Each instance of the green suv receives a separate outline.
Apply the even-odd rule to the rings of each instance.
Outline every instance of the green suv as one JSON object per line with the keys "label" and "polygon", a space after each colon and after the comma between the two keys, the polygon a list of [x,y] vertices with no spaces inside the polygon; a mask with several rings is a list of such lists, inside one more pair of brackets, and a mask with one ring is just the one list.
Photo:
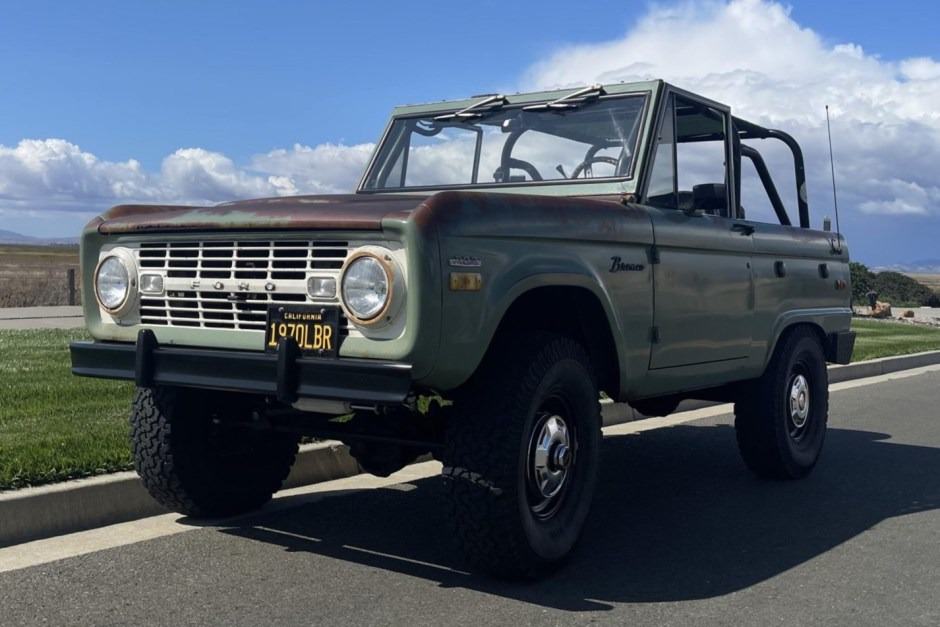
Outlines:
{"label": "green suv", "polygon": [[[737,439],[746,466],[764,478],[793,479],[810,473],[822,449],[828,412],[827,362],[848,363],[853,346],[847,249],[840,235],[810,226],[802,151],[790,135],[733,117],[728,107],[658,80],[400,107],[393,114],[354,194],[268,198],[205,206],[118,205],[90,222],[82,237],[84,313],[93,341],[72,343],[72,367],[76,375],[134,380],[138,388],[131,420],[136,469],[151,495],[170,509],[198,518],[231,515],[262,506],[286,478],[303,435],[342,440],[365,471],[386,476],[428,453],[443,463],[443,484],[456,537],[473,566],[502,577],[535,577],[558,565],[572,551],[587,517],[599,468],[602,393],[647,415],[669,415],[683,398],[734,402]],[[792,160],[796,188],[788,210],[755,143],[773,139]]]}

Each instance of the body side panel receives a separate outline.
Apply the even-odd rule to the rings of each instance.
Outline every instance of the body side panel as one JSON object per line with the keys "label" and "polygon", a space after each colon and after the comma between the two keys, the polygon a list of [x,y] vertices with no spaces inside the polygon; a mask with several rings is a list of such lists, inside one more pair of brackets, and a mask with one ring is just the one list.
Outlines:
{"label": "body side panel", "polygon": [[[834,234],[822,231],[754,222],[750,222],[754,227],[755,253],[753,263],[755,290],[754,338],[751,349],[751,361],[763,369],[770,357],[780,335],[787,327],[800,322],[813,323],[826,334],[849,330],[851,322],[848,251],[844,243],[839,251],[835,251],[832,242]],[[781,264],[784,276],[780,276]]]}
{"label": "body side panel", "polygon": [[653,346],[650,370],[722,362],[731,370],[738,367],[732,362],[746,359],[751,341],[751,323],[753,307],[750,262],[753,246],[751,237],[732,230],[734,220],[712,215],[688,215],[680,211],[650,209],[660,261],[655,270],[656,325],[660,339]]}
{"label": "body side panel", "polygon": [[[648,257],[653,235],[648,213],[641,208],[624,206],[617,202],[586,199],[558,199],[455,192],[436,196],[424,213],[419,210],[416,221],[437,224],[440,236],[440,257],[443,292],[440,351],[435,367],[425,382],[445,390],[464,383],[480,363],[503,317],[517,298],[537,287],[562,286],[584,288],[596,296],[608,318],[620,365],[621,389],[628,392],[643,377],[649,360],[649,331],[652,318],[652,275]],[[450,266],[450,259],[478,259],[483,288],[477,292],[450,291],[447,286],[447,274],[468,269]],[[612,257],[617,257],[632,270],[611,272]]]}

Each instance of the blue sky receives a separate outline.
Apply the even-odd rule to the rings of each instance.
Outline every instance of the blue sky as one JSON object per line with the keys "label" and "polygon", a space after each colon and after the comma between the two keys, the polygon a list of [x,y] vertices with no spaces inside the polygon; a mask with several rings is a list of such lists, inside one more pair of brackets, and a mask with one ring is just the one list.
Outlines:
{"label": "blue sky", "polygon": [[[376,138],[392,105],[450,98],[516,86],[522,70],[564,44],[607,40],[620,36],[651,3],[599,0],[520,2],[493,1],[455,2],[154,2],[100,1],[83,3],[37,1],[6,4],[0,24],[0,144],[12,145],[24,137],[64,137],[108,160],[136,159],[154,168],[165,155],[187,145],[221,151],[239,161],[266,150],[299,142],[311,145],[329,141],[366,142]],[[939,57],[940,3],[894,1],[886,20],[886,3],[870,0],[858,2],[790,2],[795,20],[837,41],[851,41],[890,60],[921,55]]]}
{"label": "blue sky", "polygon": [[[374,141],[394,104],[450,98],[497,90],[513,91],[546,82],[544,65],[573,45],[591,46],[624,38],[640,19],[658,10],[687,4],[591,0],[520,3],[478,0],[471,3],[417,2],[134,2],[4,2],[0,29],[0,147],[11,149],[25,139],[62,139],[101,162],[123,164],[133,160],[145,176],[160,171],[166,157],[185,147],[228,158],[238,169],[270,151],[325,144],[358,145]],[[789,18],[801,28],[813,31],[827,47],[849,42],[863,48],[865,55],[888,64],[916,57],[940,59],[940,41],[934,31],[940,20],[940,3],[902,2],[789,2]],[[43,193],[5,192],[0,172],[0,210],[5,196],[11,198],[0,218],[0,227],[41,235],[71,234],[108,197],[87,192],[88,185],[50,187]],[[917,251],[898,249],[879,262],[910,261],[912,257],[940,257],[925,241]],[[935,199],[929,212],[910,212],[912,221],[925,220],[936,229]],[[57,219],[44,219],[45,202]],[[233,195],[254,190],[248,182]],[[164,197],[147,190],[144,199]]]}

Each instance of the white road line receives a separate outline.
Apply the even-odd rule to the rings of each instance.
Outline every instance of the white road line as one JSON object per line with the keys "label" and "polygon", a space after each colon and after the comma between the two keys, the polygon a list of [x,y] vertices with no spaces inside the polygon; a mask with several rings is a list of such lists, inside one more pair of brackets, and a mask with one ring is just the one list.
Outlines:
{"label": "white road line", "polygon": [[[25,543],[0,549],[0,572],[16,570],[90,553],[200,529],[200,525],[183,522],[180,514],[170,513],[152,517]],[[279,492],[271,503],[261,513],[272,513],[355,491],[380,488],[415,481],[440,474],[441,465],[437,462],[425,462],[410,466],[386,478],[363,475],[295,488]],[[257,512],[248,515],[217,522],[217,526],[224,527],[250,516],[258,516]]]}
{"label": "white road line", "polygon": [[0,318],[0,320],[20,321],[23,320],[61,320],[77,318],[83,318],[83,315],[79,314],[77,315],[46,316],[36,316],[14,317],[8,317]]}
{"label": "white road line", "polygon": [[841,382],[830,385],[830,391],[837,391],[855,388],[880,383],[917,376],[928,373],[940,371],[940,364],[936,364],[913,369],[905,370],[872,377]]}
{"label": "white road line", "polygon": [[664,417],[649,418],[603,428],[602,431],[605,436],[615,436],[636,433],[684,424],[733,412],[733,405],[730,403],[681,412]]}
{"label": "white road line", "polygon": [[[0,549],[0,572],[16,570],[67,558],[172,535],[201,528],[200,526],[183,522],[179,514],[165,514],[148,518],[31,542]],[[280,511],[355,491],[387,487],[431,477],[440,473],[441,465],[437,462],[425,462],[410,466],[387,478],[363,475],[282,491],[262,512],[269,513]],[[680,413],[660,418],[652,418],[603,428],[604,436],[617,436],[676,426],[731,413],[734,406],[730,403]],[[927,373],[940,371],[940,364],[830,385],[830,391],[839,391],[918,376]],[[217,523],[222,527],[246,518],[242,516]]]}
{"label": "white road line", "polygon": [[[722,415],[733,413],[733,403],[728,403],[679,413],[664,417],[651,418],[603,428],[604,436],[624,435],[684,424]],[[940,371],[940,365],[931,365],[915,369],[905,370],[878,376],[831,384],[829,388],[830,392],[845,390],[917,376],[931,372]]]}

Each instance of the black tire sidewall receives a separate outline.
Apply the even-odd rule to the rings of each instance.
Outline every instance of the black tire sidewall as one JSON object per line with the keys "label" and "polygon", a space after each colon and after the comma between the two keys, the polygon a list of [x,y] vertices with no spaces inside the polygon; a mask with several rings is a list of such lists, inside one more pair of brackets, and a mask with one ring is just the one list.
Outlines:
{"label": "black tire sidewall", "polygon": [[242,428],[227,431],[226,436],[238,451],[233,456],[230,450],[220,450],[212,432],[212,417],[218,413],[250,410],[239,397],[227,397],[201,390],[178,388],[138,388],[131,418],[131,446],[137,472],[146,488],[157,501],[173,511],[196,517],[220,517],[253,510],[267,502],[287,476],[297,451],[298,436],[270,431],[253,432]]}
{"label": "black tire sidewall", "polygon": [[[544,331],[516,332],[496,343],[468,385],[457,393],[453,412],[447,419],[443,464],[444,494],[454,535],[470,565],[489,574],[508,579],[534,579],[559,567],[576,545],[591,505],[599,460],[601,427],[599,394],[587,351],[573,339]],[[577,430],[577,469],[563,501],[551,517],[542,520],[531,510],[525,484],[529,444],[539,419],[537,412],[554,392],[561,392],[571,415],[565,418],[569,430]]]}
{"label": "black tire sidewall", "polygon": [[[787,451],[788,465],[792,466],[791,475],[803,475],[816,464],[823,448],[827,427],[828,401],[828,375],[824,358],[819,343],[810,337],[804,336],[797,341],[785,359],[777,380],[779,384],[773,392],[780,395],[779,415],[775,417],[775,431],[779,446]],[[810,395],[810,410],[806,431],[798,442],[789,434],[789,406],[787,401],[791,383],[797,373],[803,374],[807,379]]]}
{"label": "black tire sidewall", "polygon": [[[546,373],[532,397],[519,450],[519,464],[517,474],[517,505],[527,541],[535,557],[549,563],[560,559],[569,553],[577,541],[591,505],[599,462],[601,433],[597,409],[591,405],[598,403],[598,394],[590,374],[581,363],[573,359],[565,359],[554,364]],[[558,511],[546,520],[538,519],[529,507],[525,483],[529,444],[538,420],[538,411],[542,402],[553,394],[563,398],[571,414],[565,417],[568,427],[574,431],[577,449],[568,480],[570,482]]]}

